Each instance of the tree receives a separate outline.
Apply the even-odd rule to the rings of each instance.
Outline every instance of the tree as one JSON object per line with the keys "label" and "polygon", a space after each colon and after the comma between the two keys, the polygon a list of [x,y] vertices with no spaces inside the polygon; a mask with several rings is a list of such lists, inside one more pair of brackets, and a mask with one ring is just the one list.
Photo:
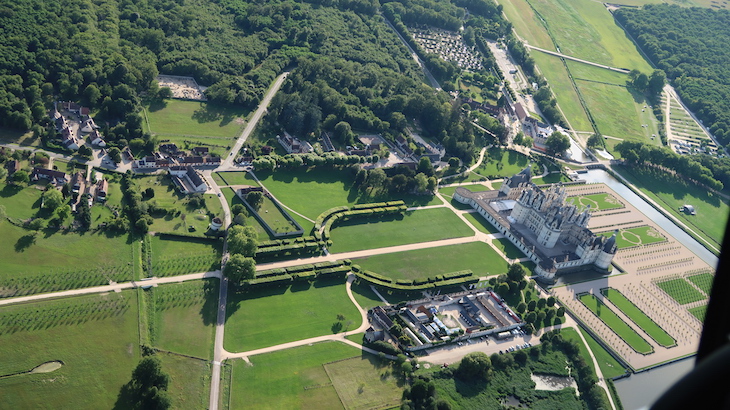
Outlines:
{"label": "tree", "polygon": [[521,366],[524,366],[526,363],[528,358],[527,354],[524,350],[520,350],[516,352],[515,351],[514,356],[515,362]]}
{"label": "tree", "polygon": [[525,320],[528,324],[534,324],[537,318],[537,315],[534,313],[536,312],[530,312],[526,315]]}
{"label": "tree", "polygon": [[231,254],[239,254],[248,257],[252,257],[255,255],[258,244],[258,240],[257,239],[258,235],[253,227],[236,225],[228,229],[228,249]]}
{"label": "tree", "polygon": [[528,311],[535,311],[536,307],[537,304],[535,300],[531,300],[530,302],[529,300],[527,307]]}
{"label": "tree", "polygon": [[549,296],[546,303],[548,307],[552,307],[555,305],[556,301],[555,297],[553,296]]}
{"label": "tree", "polygon": [[525,270],[523,266],[519,263],[511,264],[508,270],[507,275],[509,279],[515,282],[519,282],[524,278],[525,274]]}
{"label": "tree", "polygon": [[160,99],[168,99],[173,97],[173,95],[172,90],[168,87],[160,87],[157,92],[157,97]]}
{"label": "tree", "polygon": [[238,283],[244,280],[252,279],[255,277],[256,267],[256,263],[252,258],[244,256],[240,254],[232,254],[230,258],[227,262],[223,273],[232,281]]}
{"label": "tree", "polygon": [[245,206],[241,204],[236,204],[231,207],[231,213],[234,215],[243,214],[247,214]]}
{"label": "tree", "polygon": [[44,192],[43,197],[43,205],[44,209],[51,211],[55,211],[57,209],[62,205],[64,201],[63,195],[58,189],[52,188]]}
{"label": "tree", "polygon": [[129,384],[132,392],[133,408],[146,409],[158,409],[163,410],[171,407],[170,400],[166,393],[170,379],[168,375],[162,371],[160,359],[154,357],[144,357],[132,373],[132,379]]}
{"label": "tree", "polygon": [[521,302],[517,305],[516,309],[518,313],[522,314],[526,311],[527,307],[527,306],[524,302]]}
{"label": "tree", "polygon": [[462,359],[456,372],[457,376],[464,380],[481,379],[486,379],[488,380],[492,370],[492,364],[489,356],[482,352],[473,352],[468,354]]}
{"label": "tree", "polygon": [[648,82],[647,90],[651,95],[657,96],[661,93],[666,82],[666,73],[662,70],[654,70],[650,76]]}
{"label": "tree", "polygon": [[149,227],[146,219],[142,218],[141,218],[136,221],[135,226],[136,230],[141,234],[145,234],[149,231]]}
{"label": "tree", "polygon": [[347,121],[341,121],[335,125],[334,130],[334,134],[335,138],[343,144],[347,145],[351,145],[354,141],[354,135],[351,126]]}
{"label": "tree", "polygon": [[113,147],[108,150],[108,154],[111,159],[116,163],[118,163],[122,162],[122,159],[121,152],[118,147]]}
{"label": "tree", "polygon": [[565,151],[570,147],[570,143],[569,138],[565,135],[558,131],[554,131],[546,140],[546,145],[548,152],[552,155],[556,155],[561,153]]}
{"label": "tree", "polygon": [[453,170],[457,170],[459,168],[460,164],[459,158],[457,157],[451,157],[448,162],[449,167]]}
{"label": "tree", "polygon": [[247,194],[245,198],[246,200],[252,208],[258,211],[263,203],[264,199],[264,196],[262,192],[258,191],[252,191]]}
{"label": "tree", "polygon": [[32,230],[38,231],[46,228],[47,224],[46,220],[42,218],[36,218],[28,224],[28,228]]}
{"label": "tree", "polygon": [[57,218],[59,222],[60,223],[61,223],[69,217],[71,213],[71,207],[68,205],[65,205],[61,206],[55,210],[55,218]]}
{"label": "tree", "polygon": [[421,173],[419,173],[414,177],[416,184],[416,189],[418,193],[425,193],[428,187],[428,179],[425,174]]}
{"label": "tree", "polygon": [[12,180],[14,184],[19,185],[26,185],[30,182],[30,178],[28,172],[22,169],[17,171],[12,175]]}
{"label": "tree", "polygon": [[433,166],[430,159],[424,156],[420,158],[417,168],[417,172],[425,174],[427,176],[432,176],[434,171]]}
{"label": "tree", "polygon": [[604,147],[604,139],[598,134],[593,134],[588,138],[587,143],[587,147],[591,149],[602,148]]}
{"label": "tree", "polygon": [[155,191],[151,186],[144,191],[144,197],[150,199],[154,197],[155,195]]}
{"label": "tree", "polygon": [[541,298],[537,300],[537,307],[538,309],[542,309],[545,308],[546,304],[547,304],[547,300],[543,298]]}
{"label": "tree", "polygon": [[557,311],[556,315],[559,317],[563,317],[565,314],[565,308],[561,306],[561,307],[558,308]]}

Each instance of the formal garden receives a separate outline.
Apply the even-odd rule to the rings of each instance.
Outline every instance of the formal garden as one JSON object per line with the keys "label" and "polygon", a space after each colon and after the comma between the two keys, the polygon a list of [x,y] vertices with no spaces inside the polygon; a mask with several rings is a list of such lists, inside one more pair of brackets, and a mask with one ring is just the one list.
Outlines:
{"label": "formal garden", "polygon": [[582,195],[568,198],[566,202],[571,202],[578,207],[579,211],[581,212],[588,208],[592,212],[623,208],[624,204],[619,201],[616,197],[608,193],[598,193],[596,194]]}
{"label": "formal garden", "polygon": [[[629,228],[619,228],[619,232],[616,236],[616,244],[619,249],[629,248],[638,246],[645,245],[667,241],[666,237],[655,228],[649,225]],[[613,235],[615,231],[597,232],[597,234],[602,236],[609,237]]]}
{"label": "formal garden", "polygon": [[625,315],[637,325],[658,344],[664,347],[669,347],[676,346],[676,340],[671,336],[644,312],[618,290],[613,288],[605,288],[601,290],[601,294],[605,297]]}
{"label": "formal garden", "polygon": [[642,354],[648,354],[653,352],[652,346],[614,312],[593,294],[585,293],[580,295],[576,295],[580,301],[615,333],[629,345],[635,351]]}
{"label": "formal garden", "polygon": [[682,277],[678,277],[676,278],[656,281],[655,284],[663,291],[678,303],[681,305],[685,305],[707,299],[707,296],[695,288],[692,284]]}

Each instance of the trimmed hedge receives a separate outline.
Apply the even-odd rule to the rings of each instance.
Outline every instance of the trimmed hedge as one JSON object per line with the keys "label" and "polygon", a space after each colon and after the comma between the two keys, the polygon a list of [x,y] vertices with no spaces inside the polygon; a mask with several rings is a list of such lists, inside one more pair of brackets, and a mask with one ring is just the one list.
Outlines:
{"label": "trimmed hedge", "polygon": [[393,279],[378,274],[371,271],[363,270],[361,272],[359,265],[353,265],[351,269],[357,277],[375,285],[392,290],[406,291],[423,290],[441,287],[445,287],[465,285],[479,282],[479,278],[473,275],[473,272],[469,270],[459,271],[445,274],[423,280],[397,280],[394,284]]}
{"label": "trimmed hedge", "polygon": [[342,261],[335,261],[333,262],[322,262],[315,264],[307,264],[293,267],[272,269],[258,272],[256,278],[244,282],[244,285],[249,287],[260,286],[274,286],[278,285],[289,284],[295,281],[313,281],[319,278],[325,278],[344,277],[352,269]]}

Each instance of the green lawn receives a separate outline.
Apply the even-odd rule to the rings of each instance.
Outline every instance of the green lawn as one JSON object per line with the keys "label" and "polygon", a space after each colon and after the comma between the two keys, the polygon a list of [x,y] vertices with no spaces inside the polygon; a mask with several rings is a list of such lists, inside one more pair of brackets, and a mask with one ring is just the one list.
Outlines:
{"label": "green lawn", "polygon": [[152,255],[151,259],[152,267],[152,275],[157,276],[170,276],[215,270],[220,269],[222,242],[205,241],[192,238],[168,238],[150,237]]}
{"label": "green lawn", "polygon": [[566,116],[568,121],[573,128],[578,131],[594,131],[583,108],[581,105],[580,100],[571,82],[565,67],[559,58],[544,53],[533,51],[531,55],[548,82],[554,94],[560,108]]}
{"label": "green lawn", "polygon": [[[115,281],[132,280],[132,251],[131,240],[127,236],[109,237],[104,234],[95,234],[89,233],[81,234],[57,232],[53,230],[46,230],[33,237],[33,232],[13,225],[6,221],[0,221],[0,235],[3,239],[0,243],[0,287],[15,288],[16,286],[34,293],[87,286],[108,284],[108,278],[103,275],[109,273]],[[93,268],[94,274],[76,275]]]}
{"label": "green lawn", "polygon": [[[623,167],[614,168],[631,183],[658,203],[667,211],[684,223],[688,224],[694,229],[701,231],[716,247],[720,248],[724,235],[724,231],[730,209],[727,202],[720,197],[696,185],[662,172],[652,170]],[[688,215],[677,210],[685,204],[693,205],[696,211],[696,215]]]}
{"label": "green lawn", "polygon": [[555,51],[553,43],[539,18],[530,7],[526,0],[500,0],[496,2],[503,6],[503,9],[505,14],[517,33],[531,45],[550,50]]}
{"label": "green lawn", "polygon": [[[0,349],[3,359],[0,363],[0,374],[10,374],[29,370],[43,363],[51,361],[61,361],[65,364],[59,369],[51,373],[29,374],[0,379],[0,396],[2,400],[2,407],[11,409],[32,408],[63,408],[86,409],[113,408],[120,390],[131,378],[132,371],[140,359],[137,318],[137,301],[135,292],[124,291],[119,294],[114,293],[36,302],[32,305],[14,305],[0,308]],[[25,327],[14,332],[7,323],[12,320],[27,320]],[[88,310],[98,309],[95,313]]]}
{"label": "green lawn", "polygon": [[425,242],[473,235],[473,231],[448,208],[436,208],[408,212],[403,215],[392,217],[376,219],[356,219],[334,227],[332,231],[331,237],[334,244],[329,248],[333,253],[385,247],[415,243]]}
{"label": "green lawn", "polygon": [[714,279],[714,274],[707,272],[699,274],[690,276],[687,278],[705,293],[709,296],[710,294]]}
{"label": "green lawn", "polygon": [[7,185],[0,182],[0,205],[5,206],[5,211],[7,216],[12,218],[27,219],[35,216],[40,209],[41,203],[41,197],[43,192],[33,186],[24,188],[13,185]]}
{"label": "green lawn", "polygon": [[[287,288],[265,289],[239,294],[231,292],[228,297],[225,348],[231,352],[246,351],[312,337],[335,333],[348,329],[356,329],[360,324],[360,314],[347,296],[344,283],[328,282],[320,280],[313,286],[306,284],[297,284]],[[345,317],[344,322],[338,321],[337,314]]]}
{"label": "green lawn", "polygon": [[175,135],[221,137],[234,139],[243,127],[243,120],[249,113],[236,106],[221,106],[210,103],[169,99],[160,104],[146,105],[146,115],[149,122],[149,127],[153,133],[162,135],[171,134]]}
{"label": "green lawn", "polygon": [[[262,241],[271,239],[268,233],[255,217],[248,215],[245,220],[245,224],[254,228],[258,234],[258,239]],[[234,205],[239,204],[243,205],[243,201],[237,196],[233,188],[225,188],[221,190],[223,194],[227,200],[230,208]]]}
{"label": "green lawn", "polygon": [[342,408],[341,402],[334,387],[323,366],[326,363],[361,355],[361,351],[351,346],[336,342],[324,342],[308,346],[304,346],[251,357],[251,366],[242,360],[234,360],[231,393],[231,409],[249,408],[262,409],[330,409]]}
{"label": "green lawn", "polygon": [[620,202],[617,198],[610,194],[606,193],[601,193],[597,194],[593,194],[571,197],[570,196],[566,202],[571,202],[578,207],[581,212],[587,207],[590,206],[590,211],[599,211],[623,208],[624,204]]}
{"label": "green lawn", "polygon": [[218,279],[206,279],[205,280],[165,285],[152,289],[155,306],[155,346],[165,350],[206,359],[212,358],[218,296]]}
{"label": "green lawn", "polygon": [[[484,160],[481,165],[474,170],[474,172],[485,177],[492,179],[500,177],[508,177],[518,173],[524,169],[529,164],[529,157],[519,152],[493,147],[488,150]],[[542,169],[537,164],[533,164],[532,169],[533,175],[542,174]]]}
{"label": "green lawn", "polygon": [[599,342],[583,329],[579,327],[578,329],[583,335],[586,341],[597,361],[602,373],[603,373],[604,378],[612,378],[620,376],[626,373],[626,368],[621,365]]}
{"label": "green lawn", "polygon": [[293,232],[298,229],[281,211],[269,197],[264,196],[263,201],[258,211],[259,216],[265,221],[274,232],[281,233]]}
{"label": "green lawn", "polygon": [[410,206],[420,206],[442,204],[436,196],[399,194],[379,196],[374,198],[364,196],[356,189],[351,189],[355,177],[346,171],[332,170],[321,168],[311,168],[307,170],[280,170],[276,172],[260,172],[256,175],[264,186],[280,201],[287,206],[311,219],[315,219],[323,212],[333,207],[402,199]]}
{"label": "green lawn", "polygon": [[707,308],[707,305],[702,305],[692,308],[688,309],[689,312],[702,322],[704,322]]}
{"label": "green lawn", "polygon": [[676,340],[657,324],[632,302],[628,299],[618,290],[611,288],[601,289],[601,293],[623,313],[649,335],[655,341],[661,346],[668,347],[676,345]]}
{"label": "green lawn", "polygon": [[399,371],[394,369],[394,364],[384,365],[378,357],[364,352],[361,356],[326,364],[323,366],[346,409],[390,408],[399,406],[403,392],[403,383]]}
{"label": "green lawn", "polygon": [[363,268],[394,279],[416,279],[430,277],[440,274],[470,269],[478,276],[488,276],[506,273],[509,264],[502,258],[487,244],[480,242],[474,242],[465,244],[371,256],[354,260],[353,263],[359,264]]}
{"label": "green lawn", "polygon": [[506,238],[500,238],[492,241],[493,245],[504,253],[507,258],[512,259],[517,259],[525,257],[524,253]]}
{"label": "green lawn", "polygon": [[363,309],[367,310],[376,306],[384,305],[385,304],[375,293],[371,288],[369,283],[362,281],[357,281],[353,283],[351,288],[353,295],[358,303]]}
{"label": "green lawn", "polygon": [[645,340],[625,322],[620,318],[616,314],[593,295],[585,293],[579,297],[580,301],[595,314],[611,329],[628,344],[631,348],[640,353],[647,354],[653,351],[651,345]]}
{"label": "green lawn", "polygon": [[172,404],[171,408],[180,409],[194,409],[207,408],[209,403],[211,370],[210,365],[207,361],[189,358],[172,354],[168,354],[160,352],[156,355],[162,361],[162,370],[170,376],[170,381],[167,392]]}
{"label": "green lawn", "polygon": [[471,222],[473,226],[483,233],[492,234],[500,233],[500,231],[496,228],[489,222],[480,214],[475,212],[464,214],[464,217]]}
{"label": "green lawn", "polygon": [[[641,226],[627,229],[619,228],[619,231],[616,237],[616,243],[619,249],[636,246],[662,242],[667,240],[661,233],[651,226]],[[608,237],[613,235],[614,231],[605,231],[597,234]]]}
{"label": "green lawn", "polygon": [[253,178],[249,176],[247,172],[240,172],[223,172],[213,173],[214,177],[220,178],[224,183],[223,185],[245,185],[258,186],[258,183]]}
{"label": "green lawn", "polygon": [[[465,188],[472,192],[479,192],[488,191],[492,189],[482,184],[471,184],[469,185],[460,186],[463,188]],[[440,187],[437,191],[444,196],[453,197],[455,190],[460,187],[455,186],[450,187]]]}
{"label": "green lawn", "polygon": [[680,304],[683,305],[706,299],[707,297],[688,283],[684,278],[677,278],[659,282],[656,282],[656,285]]}

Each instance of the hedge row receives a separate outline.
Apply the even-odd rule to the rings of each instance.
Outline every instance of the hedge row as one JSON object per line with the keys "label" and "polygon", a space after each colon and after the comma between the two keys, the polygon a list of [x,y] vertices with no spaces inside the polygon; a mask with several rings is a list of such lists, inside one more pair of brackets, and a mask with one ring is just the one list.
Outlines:
{"label": "hedge row", "polygon": [[324,221],[331,217],[332,215],[349,210],[348,206],[341,206],[339,207],[335,207],[328,210],[319,215],[315,221],[314,231],[320,230]]}
{"label": "hedge row", "polygon": [[258,250],[265,249],[265,248],[281,246],[309,242],[313,242],[317,241],[316,237],[312,236],[302,237],[285,239],[281,239],[264,241],[260,242],[258,246]]}
{"label": "hedge row", "polygon": [[363,270],[357,265],[353,265],[351,269],[357,277],[378,286],[395,290],[407,291],[431,289],[441,287],[464,285],[478,282],[479,278],[474,276],[472,271],[468,270],[454,272],[435,276],[437,277],[418,280],[394,280],[371,271]]}
{"label": "hedge row", "polygon": [[[357,206],[371,206],[364,209],[355,209],[354,205],[351,210],[335,214],[330,217],[325,224],[322,236],[325,240],[330,240],[330,232],[333,226],[336,222],[345,221],[355,218],[378,216],[390,214],[397,214],[407,211],[407,206],[401,201],[395,201],[376,204],[367,204],[355,205]],[[371,205],[380,205],[375,207]]]}
{"label": "hedge row", "polygon": [[258,272],[255,279],[244,282],[248,287],[270,285],[288,285],[295,281],[311,281],[326,277],[334,278],[337,277],[343,277],[351,270],[346,261],[337,261],[335,262],[325,262],[314,264],[309,264],[286,268],[280,268],[263,271]]}

